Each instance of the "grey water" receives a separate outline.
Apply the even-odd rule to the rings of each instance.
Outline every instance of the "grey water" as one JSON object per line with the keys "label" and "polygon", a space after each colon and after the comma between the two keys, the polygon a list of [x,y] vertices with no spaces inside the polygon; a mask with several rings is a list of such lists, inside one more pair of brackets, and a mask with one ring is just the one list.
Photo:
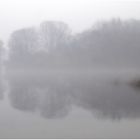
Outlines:
{"label": "grey water", "polygon": [[34,138],[32,139],[40,138],[81,138],[122,138],[140,138],[140,46],[140,1],[136,0],[58,0],[0,0],[0,93],[0,138]]}
{"label": "grey water", "polygon": [[4,76],[1,80],[0,97],[0,138],[140,138],[139,128],[140,130],[140,91],[133,88],[128,85],[125,78],[127,74],[119,74],[121,73],[115,75],[110,73],[84,73],[80,72],[76,73],[60,73],[44,74],[40,73],[36,74],[26,72],[23,74],[12,74]]}

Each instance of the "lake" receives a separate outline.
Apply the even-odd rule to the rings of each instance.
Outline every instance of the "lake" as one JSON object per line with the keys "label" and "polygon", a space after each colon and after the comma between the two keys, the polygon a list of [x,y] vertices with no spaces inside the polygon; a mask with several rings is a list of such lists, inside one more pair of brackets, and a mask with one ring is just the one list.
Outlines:
{"label": "lake", "polygon": [[40,73],[36,74],[28,73],[17,74],[2,76],[0,83],[0,138],[140,138],[140,90],[133,88],[126,83],[128,75],[131,77],[131,75],[121,74],[99,73],[67,73],[61,72],[63,73],[52,73],[46,74]]}

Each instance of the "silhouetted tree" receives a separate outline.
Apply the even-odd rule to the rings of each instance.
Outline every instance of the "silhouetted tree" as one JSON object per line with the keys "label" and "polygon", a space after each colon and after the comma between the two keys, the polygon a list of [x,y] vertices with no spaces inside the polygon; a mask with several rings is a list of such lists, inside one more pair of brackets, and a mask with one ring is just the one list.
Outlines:
{"label": "silhouetted tree", "polygon": [[2,64],[2,60],[4,53],[3,55],[4,52],[3,43],[0,39],[0,72],[1,74]]}
{"label": "silhouetted tree", "polygon": [[9,42],[10,54],[9,61],[8,65],[14,68],[30,68],[37,67],[35,68],[45,67],[49,68],[50,67],[55,67],[56,64],[61,62],[62,58],[60,60],[60,57],[64,54],[65,50],[67,47],[70,40],[71,39],[70,30],[66,24],[62,22],[49,21],[47,22],[42,23],[38,29],[33,28],[29,28],[23,29],[17,31],[12,34]]}
{"label": "silhouetted tree", "polygon": [[78,35],[78,41],[77,46],[82,49],[84,53],[82,53],[82,55],[88,63],[89,65],[97,67],[99,66],[106,67],[121,67],[125,68],[128,67],[139,67],[140,65],[139,58],[140,60],[139,54],[140,48],[139,43],[140,45],[140,21],[138,20],[134,20],[122,21],[119,19],[114,19],[112,20],[107,22],[103,22],[99,23],[88,30]]}
{"label": "silhouetted tree", "polygon": [[17,31],[12,34],[9,44],[10,51],[9,64],[11,67],[26,68],[34,69],[51,70],[69,70],[73,69],[82,70],[90,69],[92,70],[96,68],[127,68],[140,67],[139,55],[140,47],[139,48],[140,40],[140,20],[134,20],[122,21],[119,19],[114,19],[107,22],[102,22],[95,25],[91,28],[83,32],[73,36],[71,35],[69,27],[65,23],[61,22],[53,21],[47,21],[42,23],[38,29],[34,28],[28,28]]}
{"label": "silhouetted tree", "polygon": [[8,65],[12,66],[10,67],[14,67],[19,66],[20,67],[25,65],[25,67],[27,63],[29,63],[31,56],[37,49],[38,45],[38,35],[35,29],[33,28],[25,28],[27,29],[22,29],[14,32],[11,36],[9,43],[9,47],[10,51],[9,61]]}
{"label": "silhouetted tree", "polygon": [[60,49],[62,48],[60,47],[65,47],[69,42],[71,35],[70,37],[70,32],[71,32],[67,24],[63,23],[64,22],[51,21],[48,21],[41,23],[40,28],[40,45],[44,48],[51,51],[51,50]]}

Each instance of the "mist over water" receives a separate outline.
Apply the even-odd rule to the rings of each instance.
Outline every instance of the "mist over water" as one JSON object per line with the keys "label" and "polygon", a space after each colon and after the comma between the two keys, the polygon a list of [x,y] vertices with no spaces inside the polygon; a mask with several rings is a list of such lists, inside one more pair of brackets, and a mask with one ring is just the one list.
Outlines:
{"label": "mist over water", "polygon": [[65,75],[58,75],[53,76],[51,75],[23,77],[10,78],[10,91],[8,95],[12,108],[13,107],[16,109],[27,112],[37,112],[43,117],[51,119],[62,117],[66,117],[70,113],[72,106],[76,106],[87,110],[94,115],[97,116],[102,114],[102,118],[118,119],[129,118],[136,118],[140,117],[139,101],[140,99],[139,91],[130,87],[125,83],[115,83],[115,80],[110,77],[102,77],[94,75],[80,74],[78,75],[69,74]]}
{"label": "mist over water", "polygon": [[[0,138],[140,138],[140,71],[140,20],[138,15],[140,6],[138,1],[125,0],[121,1],[120,0],[112,2],[108,0],[104,3],[88,0],[65,2],[62,0],[59,2],[55,0],[49,1],[50,0],[35,1],[33,6],[33,1],[27,2],[27,0],[20,3],[16,0],[11,1],[7,0],[2,3],[3,6],[9,4],[9,10],[12,13],[6,13],[7,10],[0,5],[0,15],[6,24],[2,22],[0,28],[0,35],[1,39],[0,44],[0,131]],[[19,11],[21,17],[17,19],[16,14]],[[15,4],[18,4],[17,10],[15,10]],[[20,10],[21,5],[23,6]]]}
{"label": "mist over water", "polygon": [[[95,27],[75,36],[72,35],[67,24],[56,21],[47,21],[40,24],[40,27],[36,28],[27,28],[18,30],[13,33],[9,41],[9,50],[2,50],[1,61],[1,65],[0,96],[2,107],[5,111],[4,112],[8,120],[9,116],[13,122],[7,121],[2,116],[2,120],[4,120],[5,128],[4,132],[8,132],[8,137],[3,133],[2,137],[23,138],[84,138],[84,133],[85,129],[88,129],[86,138],[111,138],[109,137],[115,138],[124,137],[128,137],[120,132],[119,128],[124,121],[127,125],[126,126],[130,131],[130,122],[133,121],[139,121],[140,115],[140,103],[139,54],[140,47],[139,49],[140,39],[136,36],[140,35],[140,20],[134,20],[122,21],[119,19],[114,19],[108,22],[103,22]],[[117,131],[121,134],[119,136],[113,135],[109,135],[109,131],[102,134],[97,128],[97,136],[93,133],[90,132],[97,127],[101,127],[107,120],[109,122],[105,124],[111,132],[115,125],[120,125],[113,131]],[[72,131],[66,131],[65,128],[67,124],[71,128],[75,126],[77,120],[82,126],[77,127],[76,134]],[[53,132],[53,129],[58,125],[62,125],[63,123],[65,132],[59,131]],[[34,117],[37,122],[32,126],[36,126],[37,130],[27,124],[33,123],[32,117],[33,119]],[[27,129],[27,126],[30,132],[30,136],[27,132],[23,133],[22,129]],[[132,137],[139,138],[139,132],[135,135],[131,131]],[[48,129],[49,133],[40,132],[40,130]],[[15,120],[15,117],[20,118],[24,120],[23,123],[19,120]],[[98,124],[94,125],[87,125],[90,121]],[[45,125],[47,121],[52,127]],[[11,124],[14,128],[11,132],[10,126]],[[40,125],[38,128],[37,125],[40,121]],[[4,57],[5,53],[9,57]],[[19,134],[16,133],[18,127]],[[36,135],[31,135],[36,131]],[[87,127],[83,127],[86,123]]]}
{"label": "mist over water", "polygon": [[[4,115],[9,116],[6,120],[10,117],[10,120],[6,122],[4,121],[6,133],[1,133],[2,137],[25,138],[65,138],[109,138],[107,137],[118,138],[122,137],[125,138],[129,135],[122,134],[120,127],[121,127],[127,131],[131,131],[130,137],[134,137],[138,139],[139,135],[136,131],[140,127],[135,124],[139,123],[140,111],[139,104],[140,106],[140,93],[139,88],[132,87],[127,83],[126,79],[122,77],[122,75],[113,76],[112,74],[108,74],[80,73],[62,73],[42,74],[40,73],[36,74],[32,74],[27,72],[22,75],[12,75],[5,76],[5,82],[6,87],[5,92],[1,92],[1,94],[5,94],[4,98],[1,99],[1,106],[6,109]],[[109,128],[107,130],[100,136],[102,129],[102,124]],[[110,131],[116,131],[121,135],[110,135]],[[75,128],[76,133],[70,130]],[[10,126],[14,128],[11,132]],[[135,129],[135,133],[130,129]],[[2,117],[2,121],[6,119]],[[94,133],[93,133],[92,129],[95,129]],[[58,124],[60,128],[57,128]],[[85,131],[86,128],[89,131]],[[8,136],[3,134],[7,134],[8,132]],[[46,133],[42,133],[45,131],[46,130]],[[40,129],[44,131],[39,131]],[[30,134],[27,132],[30,131]],[[34,134],[32,133],[37,132]]]}

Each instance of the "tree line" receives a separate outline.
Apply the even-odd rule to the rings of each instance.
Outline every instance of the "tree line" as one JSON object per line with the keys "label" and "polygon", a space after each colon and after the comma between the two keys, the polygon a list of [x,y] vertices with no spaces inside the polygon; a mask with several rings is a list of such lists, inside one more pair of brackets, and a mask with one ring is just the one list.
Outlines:
{"label": "tree line", "polygon": [[20,29],[12,33],[8,42],[9,54],[8,58],[5,64],[8,69],[19,69],[34,70],[32,69],[41,70],[73,70],[78,69],[82,70],[100,68],[107,67],[117,67],[121,68],[130,67],[140,67],[140,60],[139,62],[140,56],[139,54],[140,50],[140,20],[136,20],[132,19],[131,20],[123,21],[119,19],[111,19],[113,20],[101,22],[96,24],[87,30],[77,34],[73,35],[70,29],[67,24],[63,22],[53,21],[46,21],[40,24],[39,27],[32,27]]}

